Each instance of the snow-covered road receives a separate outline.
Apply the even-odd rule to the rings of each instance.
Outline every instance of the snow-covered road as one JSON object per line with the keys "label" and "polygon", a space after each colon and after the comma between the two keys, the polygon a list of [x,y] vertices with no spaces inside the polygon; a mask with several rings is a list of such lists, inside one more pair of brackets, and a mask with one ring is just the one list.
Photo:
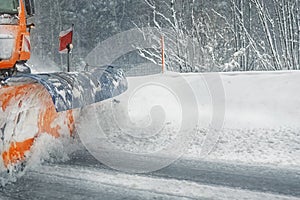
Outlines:
{"label": "snow-covered road", "polygon": [[36,169],[28,171],[25,174],[18,182],[8,185],[0,190],[1,199],[112,199],[271,199],[296,199],[300,197],[300,171],[291,169],[283,169],[264,166],[250,166],[234,163],[227,163],[203,161],[183,160],[179,160],[168,167],[150,174],[132,174],[122,173],[111,169],[101,164],[96,160],[86,151],[78,151],[72,155],[72,159],[67,162],[54,164],[45,164]]}

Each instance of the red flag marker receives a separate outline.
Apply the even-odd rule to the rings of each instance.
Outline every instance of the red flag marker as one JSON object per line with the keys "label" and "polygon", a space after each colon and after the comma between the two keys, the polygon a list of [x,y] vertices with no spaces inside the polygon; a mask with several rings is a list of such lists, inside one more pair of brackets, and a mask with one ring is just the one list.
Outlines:
{"label": "red flag marker", "polygon": [[59,37],[60,44],[59,45],[59,52],[62,53],[68,53],[70,46],[68,46],[72,44],[73,34],[73,25],[70,29],[63,31],[60,32]]}

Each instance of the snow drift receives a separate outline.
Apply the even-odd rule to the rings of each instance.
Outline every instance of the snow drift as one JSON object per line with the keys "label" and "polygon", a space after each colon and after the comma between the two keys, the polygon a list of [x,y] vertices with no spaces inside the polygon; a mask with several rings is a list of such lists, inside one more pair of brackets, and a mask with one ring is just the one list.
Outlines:
{"label": "snow drift", "polygon": [[[186,74],[168,73],[161,75],[129,78],[129,91],[113,99],[86,107],[78,122],[77,127],[80,137],[86,147],[97,159],[111,167],[121,170],[137,172],[145,172],[160,169],[182,156],[194,159],[207,159],[245,162],[249,164],[268,164],[295,167],[299,168],[299,146],[300,142],[298,117],[300,116],[299,108],[300,104],[300,97],[296,95],[300,88],[298,81],[300,77],[300,73],[295,71],[282,72],[217,73],[207,74]],[[88,124],[92,119],[97,119],[94,125]],[[84,131],[91,127],[90,131]]]}

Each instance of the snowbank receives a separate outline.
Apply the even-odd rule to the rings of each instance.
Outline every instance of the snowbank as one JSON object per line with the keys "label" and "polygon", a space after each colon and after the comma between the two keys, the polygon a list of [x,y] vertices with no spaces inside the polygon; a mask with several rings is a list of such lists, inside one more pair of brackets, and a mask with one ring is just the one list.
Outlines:
{"label": "snowbank", "polygon": [[[298,118],[300,114],[300,98],[297,94],[300,88],[300,72],[294,71],[282,72],[219,73],[201,74],[182,74],[170,73],[141,77],[129,77],[129,91],[113,99],[86,108],[79,119],[78,130],[81,140],[94,156],[111,167],[128,171],[134,161],[137,168],[141,167],[145,171],[150,171],[166,165],[179,158],[182,154],[186,157],[196,159],[209,159],[226,161],[243,162],[250,164],[267,164],[294,167],[299,168],[300,164],[300,143]],[[157,165],[151,167],[152,157],[159,157],[164,158],[155,161]],[[91,120],[96,121],[91,129]]]}

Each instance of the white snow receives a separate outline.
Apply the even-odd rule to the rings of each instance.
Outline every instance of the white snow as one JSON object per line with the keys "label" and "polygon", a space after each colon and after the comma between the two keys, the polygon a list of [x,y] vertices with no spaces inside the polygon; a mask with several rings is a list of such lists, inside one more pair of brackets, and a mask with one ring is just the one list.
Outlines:
{"label": "white snow", "polygon": [[[296,71],[284,71],[282,72],[252,72],[242,73],[238,72],[232,73],[221,73],[226,98],[225,103],[225,112],[224,127],[219,131],[220,138],[213,150],[206,159],[220,160],[234,162],[241,162],[258,165],[263,164],[287,167],[300,168],[300,125],[299,121],[300,111],[300,97],[297,92],[300,91],[300,72]],[[207,126],[201,126],[198,131],[199,137],[194,137],[192,144],[185,156],[196,159],[201,156],[201,146],[203,139],[207,132]],[[201,112],[207,112],[207,116],[212,115],[208,108]],[[189,79],[198,75],[188,75]],[[198,99],[203,97],[198,96]]]}
{"label": "white snow", "polygon": [[[85,110],[79,121],[84,121],[89,125],[79,124],[78,132],[83,142],[91,152],[103,150],[105,144],[111,151],[130,152],[137,154],[147,153],[164,156],[168,155],[173,158],[184,151],[184,157],[195,159],[221,160],[231,162],[240,162],[258,165],[264,164],[296,168],[300,168],[300,139],[299,135],[300,97],[297,93],[300,89],[300,72],[294,71],[284,71],[282,72],[256,72],[240,73],[242,72],[214,74],[187,74],[167,73],[163,75],[156,75],[141,77],[128,77],[129,89],[126,93],[116,97],[114,101],[108,100],[91,106]],[[199,116],[198,123],[187,129],[186,136],[181,137],[179,129],[182,125],[180,114],[186,109],[185,104],[189,109],[189,113],[193,115],[193,110],[198,112]],[[95,125],[92,130],[87,132],[91,126],[91,118],[85,120],[85,114],[94,112],[93,117]],[[191,89],[196,98],[197,106],[193,105],[190,96],[186,96]],[[171,148],[165,151],[171,144],[176,144],[178,148]],[[189,144],[184,140],[180,143],[177,138],[190,140]],[[214,127],[214,123],[224,125],[221,127]],[[190,122],[195,116],[188,116]],[[222,84],[218,86],[218,80],[222,80]],[[222,119],[222,107],[225,112]],[[223,98],[221,90],[225,95],[225,101]],[[215,123],[216,115],[219,122]],[[190,88],[185,87],[187,82]],[[170,116],[177,120],[171,120]],[[184,150],[184,145],[188,147]]]}
{"label": "white snow", "polygon": [[52,59],[47,58],[47,56],[43,58],[43,62],[39,57],[40,57],[41,56],[32,54],[30,60],[27,62],[31,69],[32,73],[43,73],[58,72],[63,70],[59,68],[56,63],[51,60]]}

